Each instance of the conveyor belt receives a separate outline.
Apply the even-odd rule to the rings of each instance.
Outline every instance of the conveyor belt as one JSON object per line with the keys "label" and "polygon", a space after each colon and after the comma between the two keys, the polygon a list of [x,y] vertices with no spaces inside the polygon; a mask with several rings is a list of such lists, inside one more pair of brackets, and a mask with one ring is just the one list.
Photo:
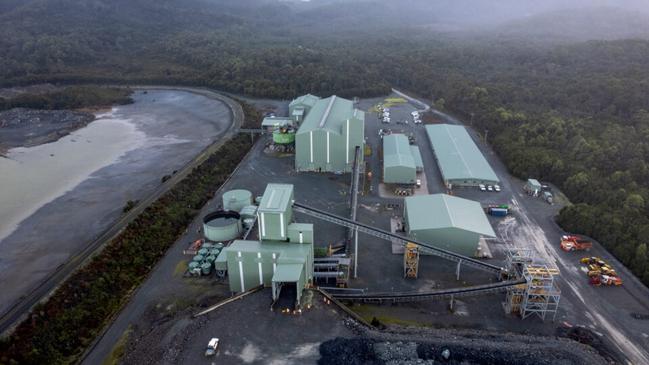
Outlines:
{"label": "conveyor belt", "polygon": [[504,268],[494,265],[469,257],[436,247],[430,244],[422,242],[361,223],[314,208],[295,202],[293,205],[294,211],[302,213],[336,224],[346,227],[356,229],[360,232],[364,233],[387,240],[395,239],[404,243],[411,242],[418,245],[423,250],[437,256],[466,265],[500,274],[504,271]]}
{"label": "conveyor belt", "polygon": [[343,293],[345,292],[330,293],[333,297],[339,300],[359,302],[372,302],[376,303],[391,302],[409,302],[420,301],[453,297],[462,297],[485,294],[504,291],[509,287],[527,283],[524,278],[518,280],[506,281],[488,284],[459,288],[442,289],[424,292],[387,292],[365,293]]}

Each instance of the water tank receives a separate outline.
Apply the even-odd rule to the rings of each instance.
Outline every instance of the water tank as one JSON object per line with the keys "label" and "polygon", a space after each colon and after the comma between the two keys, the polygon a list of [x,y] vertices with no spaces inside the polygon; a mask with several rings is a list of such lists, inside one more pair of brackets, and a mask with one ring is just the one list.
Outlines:
{"label": "water tank", "polygon": [[204,260],[204,256],[202,255],[197,255],[193,257],[193,261],[196,262],[202,262]]}
{"label": "water tank", "polygon": [[204,235],[207,240],[215,242],[228,241],[238,238],[241,234],[242,230],[241,222],[239,213],[232,211],[218,211],[206,215],[203,219],[203,229]]}
{"label": "water tank", "polygon": [[223,209],[227,211],[233,211],[240,212],[243,207],[247,206],[252,204],[252,194],[249,190],[236,189],[224,193],[222,198],[223,202]]}
{"label": "water tank", "polygon": [[205,248],[201,248],[198,252],[198,255],[207,256],[209,252],[209,249]]}
{"label": "water tank", "polygon": [[211,273],[212,265],[211,263],[205,263],[201,265],[201,270],[203,275],[208,275]]}

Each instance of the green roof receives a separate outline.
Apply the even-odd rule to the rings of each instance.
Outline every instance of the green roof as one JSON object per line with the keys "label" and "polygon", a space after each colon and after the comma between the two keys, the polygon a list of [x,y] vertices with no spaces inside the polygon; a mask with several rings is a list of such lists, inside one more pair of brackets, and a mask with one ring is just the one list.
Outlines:
{"label": "green roof", "polygon": [[311,94],[307,94],[299,97],[293,100],[289,105],[289,107],[291,107],[295,105],[305,105],[309,107],[313,107],[318,100],[320,100],[320,98]]}
{"label": "green roof", "polygon": [[262,122],[262,127],[282,127],[287,125],[292,124],[292,120],[290,118],[280,117],[265,117]]}
{"label": "green roof", "polygon": [[272,278],[272,282],[299,282],[303,269],[304,264],[290,263],[281,263],[283,264],[278,264]]}
{"label": "green roof", "polygon": [[463,230],[480,234],[484,236],[495,237],[495,234],[480,204],[474,201],[444,194],[436,194],[432,195],[422,195],[405,197],[405,207],[409,230],[419,230],[453,228],[457,228]]}
{"label": "green roof", "polygon": [[415,166],[418,168],[423,169],[423,161],[419,148],[416,146],[412,145],[410,146],[411,152],[411,154],[414,160]]}
{"label": "green roof", "polygon": [[324,99],[319,99],[307,114],[298,131],[298,134],[305,133],[319,129],[324,129],[338,134],[342,134],[342,128],[346,120],[355,119],[364,121],[364,113],[354,108],[352,101],[335,96]]}
{"label": "green roof", "polygon": [[390,134],[383,137],[383,153],[384,167],[404,166],[414,169],[416,168],[415,161],[412,155],[408,139],[404,134]]}
{"label": "green roof", "polygon": [[426,130],[432,147],[436,156],[442,174],[445,180],[461,180],[466,179],[487,180],[497,182],[498,178],[464,127],[458,125],[439,124],[435,125],[427,125]]}
{"label": "green roof", "polygon": [[258,211],[261,213],[269,212],[270,213],[284,213],[292,203],[293,184],[268,184],[261,200]]}

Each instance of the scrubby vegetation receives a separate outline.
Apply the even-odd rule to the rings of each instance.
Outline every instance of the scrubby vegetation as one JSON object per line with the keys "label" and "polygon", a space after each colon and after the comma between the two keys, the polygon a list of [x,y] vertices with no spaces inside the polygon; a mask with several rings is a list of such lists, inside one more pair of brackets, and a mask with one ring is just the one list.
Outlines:
{"label": "scrubby vegetation", "polygon": [[108,107],[114,105],[118,105],[129,104],[133,102],[130,96],[133,91],[123,88],[115,88],[92,86],[71,86],[58,91],[40,94],[27,93],[8,99],[0,98],[0,110],[5,110],[15,108],[24,108],[53,110]]}
{"label": "scrubby vegetation", "polygon": [[228,142],[167,193],[149,207],[125,228],[123,232],[85,266],[68,279],[45,303],[36,307],[27,320],[20,324],[9,338],[0,343],[0,364],[56,364],[73,363],[106,323],[108,319],[122,307],[128,299],[128,294],[140,284],[155,264],[182,233],[201,208],[225,180],[251,147],[249,135],[238,135]]}

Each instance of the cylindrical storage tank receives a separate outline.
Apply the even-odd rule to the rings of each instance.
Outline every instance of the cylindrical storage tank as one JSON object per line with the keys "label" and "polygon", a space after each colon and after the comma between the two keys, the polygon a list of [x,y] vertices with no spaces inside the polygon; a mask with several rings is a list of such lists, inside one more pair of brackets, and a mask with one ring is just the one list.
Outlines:
{"label": "cylindrical storage tank", "polygon": [[193,261],[196,262],[202,262],[204,260],[204,256],[202,255],[197,255],[193,257]]}
{"label": "cylindrical storage tank", "polygon": [[213,248],[215,246],[212,243],[206,242],[201,246],[201,248],[208,249],[208,250]]}
{"label": "cylindrical storage tank", "polygon": [[249,205],[244,207],[243,207],[239,213],[240,213],[241,218],[245,220],[246,219],[254,218],[256,216],[257,208],[255,205]]}
{"label": "cylindrical storage tank", "polygon": [[211,273],[212,265],[211,263],[205,263],[201,265],[201,270],[203,275],[208,275]]}
{"label": "cylindrical storage tank", "polygon": [[218,211],[206,215],[203,220],[203,231],[206,239],[213,242],[230,241],[240,236],[242,231],[242,227],[239,213],[232,211]]}
{"label": "cylindrical storage tank", "polygon": [[206,257],[206,262],[211,263],[212,263],[216,260],[216,256],[210,255]]}
{"label": "cylindrical storage tank", "polygon": [[205,248],[201,248],[198,252],[198,255],[207,256],[209,252],[209,249]]}
{"label": "cylindrical storage tank", "polygon": [[252,204],[252,194],[250,191],[241,189],[236,189],[224,193],[222,198],[223,202],[223,209],[227,211],[229,210],[232,211],[240,212],[243,207],[247,206]]}
{"label": "cylindrical storage tank", "polygon": [[225,246],[222,242],[214,243],[212,247],[220,250]]}
{"label": "cylindrical storage tank", "polygon": [[191,271],[195,269],[200,266],[200,263],[195,261],[193,261],[188,264],[188,270]]}
{"label": "cylindrical storage tank", "polygon": [[218,256],[221,250],[220,249],[212,248],[209,253],[209,255],[216,256]]}

